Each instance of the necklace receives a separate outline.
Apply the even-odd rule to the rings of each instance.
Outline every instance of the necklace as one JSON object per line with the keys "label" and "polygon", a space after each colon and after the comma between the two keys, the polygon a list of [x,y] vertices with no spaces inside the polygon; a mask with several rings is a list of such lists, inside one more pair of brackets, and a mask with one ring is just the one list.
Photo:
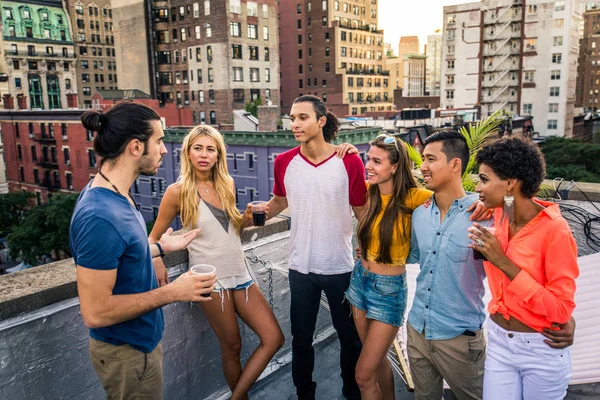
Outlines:
{"label": "necklace", "polygon": [[209,194],[209,188],[205,186],[206,187],[200,188],[202,189],[207,193],[205,194]]}
{"label": "necklace", "polygon": [[[98,173],[102,178],[108,182],[119,195],[123,196],[122,194],[116,186],[109,180],[107,176],[102,173],[100,169],[98,169]],[[133,199],[128,191],[127,193],[129,197],[133,202],[135,204],[136,204],[134,199]]]}

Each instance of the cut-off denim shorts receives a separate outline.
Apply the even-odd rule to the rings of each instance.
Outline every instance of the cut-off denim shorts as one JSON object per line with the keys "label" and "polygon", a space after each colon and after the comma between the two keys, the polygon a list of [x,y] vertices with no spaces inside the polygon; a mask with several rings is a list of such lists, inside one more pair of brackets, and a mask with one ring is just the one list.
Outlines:
{"label": "cut-off denim shorts", "polygon": [[356,263],[350,281],[350,285],[345,294],[347,299],[352,305],[361,310],[366,311],[366,318],[379,321],[387,324],[399,327],[403,324],[407,301],[407,290],[406,273],[395,276],[391,276],[376,274],[369,271],[364,268],[360,259]]}

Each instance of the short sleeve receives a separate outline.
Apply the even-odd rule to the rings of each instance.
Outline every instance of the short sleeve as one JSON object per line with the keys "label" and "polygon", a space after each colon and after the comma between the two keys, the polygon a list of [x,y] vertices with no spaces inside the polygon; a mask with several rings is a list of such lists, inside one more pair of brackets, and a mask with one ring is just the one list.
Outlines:
{"label": "short sleeve", "polygon": [[365,180],[365,171],[363,163],[359,156],[355,154],[346,155],[343,160],[349,179],[349,198],[351,206],[363,206],[366,202],[366,196],[367,188]]}
{"label": "short sleeve", "polygon": [[274,180],[273,195],[281,197],[286,197],[285,178],[286,171],[289,165],[296,155],[298,155],[300,151],[300,147],[298,147],[277,155],[274,161]]}
{"label": "short sleeve", "polygon": [[114,225],[102,218],[94,217],[85,220],[80,223],[78,227],[72,227],[75,231],[72,237],[73,242],[71,246],[74,258],[77,265],[87,268],[99,270],[110,270],[115,269],[119,266],[119,262],[127,247],[126,243],[118,232]]}
{"label": "short sleeve", "polygon": [[433,193],[432,191],[422,188],[416,188],[412,190],[411,195],[408,206],[413,210],[414,210],[423,204],[429,199],[430,199]]}

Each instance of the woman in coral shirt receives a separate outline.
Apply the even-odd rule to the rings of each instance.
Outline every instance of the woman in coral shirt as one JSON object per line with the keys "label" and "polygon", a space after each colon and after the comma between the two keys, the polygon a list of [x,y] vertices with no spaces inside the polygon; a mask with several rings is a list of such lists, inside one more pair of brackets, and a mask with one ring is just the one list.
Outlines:
{"label": "woman in coral shirt", "polygon": [[533,198],[539,189],[545,174],[545,161],[536,145],[517,137],[502,139],[484,147],[477,155],[480,182],[476,189],[487,208],[494,209],[495,235],[475,223],[469,235],[474,241],[473,248],[481,252],[487,259],[484,264],[492,296],[488,309],[490,316],[488,323],[488,346],[485,366],[483,400],[530,399],[564,399],[571,375],[570,349],[555,349],[546,344],[541,333],[544,328],[554,328],[553,323],[565,324],[570,318],[574,308],[575,280],[579,273],[577,262],[577,246],[567,223],[561,215],[557,204]]}

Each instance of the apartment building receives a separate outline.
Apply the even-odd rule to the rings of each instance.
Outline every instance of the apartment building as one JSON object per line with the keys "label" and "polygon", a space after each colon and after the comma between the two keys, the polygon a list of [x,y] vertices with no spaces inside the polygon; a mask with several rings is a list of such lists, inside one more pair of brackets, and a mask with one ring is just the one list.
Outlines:
{"label": "apartment building", "polygon": [[78,59],[77,78],[77,85],[79,89],[79,108],[91,108],[92,95],[99,90],[114,89],[118,87],[111,4],[109,0],[79,0],[75,1],[69,0],[67,4],[69,13],[73,28],[75,51]]}
{"label": "apartment building", "polygon": [[566,1],[531,0],[524,3],[520,0],[485,0],[478,3],[444,7],[444,25],[441,102],[443,108],[456,108],[480,106],[482,115],[489,115],[498,110],[504,110],[510,114],[533,116],[535,129],[542,136],[572,136],[580,28],[583,12],[582,0]]}
{"label": "apartment building", "polygon": [[178,106],[192,108],[194,123],[221,124],[233,122],[233,110],[243,109],[246,102],[260,98],[266,103],[279,104],[278,45],[277,0],[266,0],[258,2],[235,0],[224,1],[210,0],[192,2],[181,0],[153,1],[151,5],[151,18],[146,18],[145,2],[138,0],[114,0],[112,4],[116,43],[117,73],[119,77],[119,88],[137,89],[150,94],[162,103],[174,103]]}
{"label": "apartment building", "polygon": [[0,39],[0,49],[2,53],[0,60],[0,89],[3,93],[9,93],[17,97],[19,109],[58,109],[67,107],[67,93],[77,93],[76,64],[71,27],[68,15],[65,11],[61,0],[22,0],[18,1],[2,2],[2,35]]}
{"label": "apartment building", "polygon": [[426,86],[425,91],[427,96],[440,96],[441,81],[442,51],[442,35],[436,35],[429,35],[427,38],[427,42],[425,54],[427,56],[426,61]]}
{"label": "apartment building", "polygon": [[383,40],[383,31],[377,28],[378,5],[376,0],[348,1],[326,0],[318,2],[303,0],[298,1],[280,0],[280,11],[281,73],[282,112],[289,110],[294,99],[303,94],[311,94],[323,98],[329,108],[339,116],[363,114],[369,111],[392,110],[394,107],[390,89],[390,74],[385,68],[386,57]]}
{"label": "apartment building", "polygon": [[583,35],[580,41],[580,49],[578,67],[578,76],[576,92],[576,106],[592,111],[597,111],[599,106],[598,102],[600,86],[600,9],[590,9],[584,13],[584,30]]}

